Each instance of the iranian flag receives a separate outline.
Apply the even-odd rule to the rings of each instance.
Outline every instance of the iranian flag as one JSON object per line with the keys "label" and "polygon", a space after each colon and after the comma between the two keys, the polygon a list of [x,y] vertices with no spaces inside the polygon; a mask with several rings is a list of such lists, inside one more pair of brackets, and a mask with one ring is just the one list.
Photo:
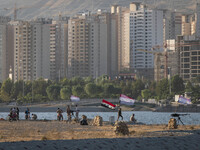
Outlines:
{"label": "iranian flag", "polygon": [[102,106],[103,106],[110,109],[114,110],[116,106],[116,105],[113,104],[103,99],[101,105]]}
{"label": "iranian flag", "polygon": [[125,95],[121,94],[119,100],[120,100],[120,104],[129,105],[134,105],[135,101],[135,99],[133,99]]}
{"label": "iranian flag", "polygon": [[76,102],[80,101],[80,98],[75,96],[71,95],[70,99],[72,102]]}

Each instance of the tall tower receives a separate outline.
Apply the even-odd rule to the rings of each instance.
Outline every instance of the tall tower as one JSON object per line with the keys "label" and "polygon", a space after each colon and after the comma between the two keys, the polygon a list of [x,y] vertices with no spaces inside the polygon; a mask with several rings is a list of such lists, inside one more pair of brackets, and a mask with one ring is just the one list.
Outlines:
{"label": "tall tower", "polygon": [[147,78],[152,79],[153,79],[154,69],[154,56],[151,54],[136,50],[138,49],[142,49],[147,51],[151,50],[153,46],[159,45],[163,45],[163,11],[159,10],[154,10],[148,9],[145,5],[134,3],[132,3],[130,8],[132,8],[129,13],[130,27],[129,37],[130,39],[130,70],[136,71],[141,75]]}

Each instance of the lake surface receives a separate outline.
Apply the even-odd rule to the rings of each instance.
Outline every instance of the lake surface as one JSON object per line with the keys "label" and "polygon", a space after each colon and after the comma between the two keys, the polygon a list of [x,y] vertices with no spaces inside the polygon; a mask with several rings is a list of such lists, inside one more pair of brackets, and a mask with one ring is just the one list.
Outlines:
{"label": "lake surface", "polygon": [[[132,114],[133,112],[135,115],[135,119],[136,117],[137,121],[145,124],[168,124],[169,119],[172,118],[171,115],[172,113],[155,112],[139,111],[132,112],[130,111],[123,111],[122,114],[124,118],[124,121],[129,121],[130,117]],[[93,119],[94,117],[99,115],[99,116],[103,117],[103,121],[109,121],[110,116],[114,116],[115,120],[117,119],[117,112],[80,112],[79,115],[80,118],[82,115],[86,115],[89,119]],[[180,116],[181,119],[185,125],[200,125],[200,113],[186,113],[189,115]],[[52,120],[56,120],[57,116],[56,112],[34,112],[34,114],[37,114],[38,118],[38,119],[45,120],[43,119]],[[8,117],[8,112],[0,112],[0,118],[2,118],[6,119],[7,115]],[[20,113],[20,119],[24,119],[24,113]],[[68,119],[66,113],[63,113],[64,120]],[[186,114],[184,113],[178,113],[181,114]]]}

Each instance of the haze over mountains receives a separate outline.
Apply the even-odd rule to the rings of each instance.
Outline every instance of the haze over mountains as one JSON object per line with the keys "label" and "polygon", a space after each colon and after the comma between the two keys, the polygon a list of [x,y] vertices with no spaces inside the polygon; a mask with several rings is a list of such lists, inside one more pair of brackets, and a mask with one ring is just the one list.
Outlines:
{"label": "haze over mountains", "polygon": [[57,17],[60,11],[63,16],[69,16],[85,10],[95,11],[98,9],[105,9],[110,10],[110,6],[114,4],[122,5],[123,6],[127,6],[132,2],[143,2],[149,5],[153,6],[157,6],[157,8],[167,9],[171,8],[172,9],[176,9],[176,11],[180,11],[191,12],[195,9],[196,0],[0,0],[0,15],[8,15],[12,17],[13,19],[13,14],[15,3],[17,4],[18,12],[17,10],[17,15],[18,19],[23,19],[30,20],[39,17]]}

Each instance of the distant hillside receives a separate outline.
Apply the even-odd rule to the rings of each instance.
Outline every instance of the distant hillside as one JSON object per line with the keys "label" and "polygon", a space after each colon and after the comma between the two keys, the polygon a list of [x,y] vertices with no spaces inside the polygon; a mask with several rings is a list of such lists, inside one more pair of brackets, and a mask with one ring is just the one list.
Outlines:
{"label": "distant hillside", "polygon": [[[61,12],[63,16],[68,16],[76,14],[78,12],[85,10],[95,11],[98,9],[105,9],[110,10],[110,6],[114,4],[116,4],[124,6],[128,6],[130,2],[135,2],[133,1],[141,2],[145,2],[150,5],[153,6],[155,3],[158,8],[170,8],[175,9],[178,11],[182,11],[184,10],[186,12],[194,10],[196,0],[0,0],[0,15],[8,15],[12,17],[13,19],[13,12],[15,3],[17,4],[17,8],[22,8],[18,10],[18,18],[21,19],[26,19],[28,20],[39,17],[57,17],[59,13],[60,12]],[[169,1],[170,1],[174,2],[170,4]]]}

